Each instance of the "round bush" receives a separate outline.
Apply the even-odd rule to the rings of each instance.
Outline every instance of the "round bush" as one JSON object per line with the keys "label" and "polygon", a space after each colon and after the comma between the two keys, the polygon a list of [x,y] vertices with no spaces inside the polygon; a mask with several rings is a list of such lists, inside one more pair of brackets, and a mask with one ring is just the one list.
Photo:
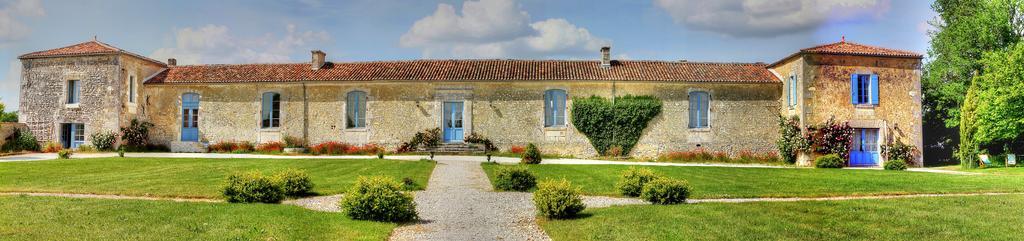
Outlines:
{"label": "round bush", "polygon": [[233,174],[227,178],[227,184],[224,188],[223,194],[228,202],[232,202],[251,203],[255,202],[270,203],[277,203],[284,199],[284,192],[281,187],[270,178],[265,176],[258,172],[247,172],[249,173]]}
{"label": "round bush", "polygon": [[395,222],[400,222],[414,220],[418,218],[415,208],[415,204],[411,195],[402,193],[402,184],[390,177],[376,176],[367,178],[367,177],[360,176],[354,186],[346,193],[341,201],[341,206],[346,215],[353,219]]}
{"label": "round bush", "polygon": [[647,183],[643,186],[641,198],[654,204],[670,204],[685,203],[686,200],[691,192],[689,184],[684,180],[680,180],[668,178],[658,178]]}
{"label": "round bush", "polygon": [[582,200],[579,188],[574,188],[569,181],[564,179],[560,180],[547,180],[543,181],[538,184],[538,190],[534,193],[533,200],[536,208],[539,214],[545,217],[558,219],[563,218],[569,218],[574,216],[585,209],[585,205]]}
{"label": "round bush", "polygon": [[58,158],[61,159],[70,159],[73,153],[74,152],[70,149],[62,149],[58,151],[57,150]]}
{"label": "round bush", "polygon": [[906,170],[908,167],[907,162],[901,159],[896,159],[894,160],[890,160],[885,162],[884,165],[884,169],[887,170]]}
{"label": "round bush", "polygon": [[528,144],[525,151],[522,156],[521,163],[526,164],[537,164],[541,163],[542,159],[541,154],[538,148],[532,143]]}
{"label": "round bush", "polygon": [[526,191],[536,186],[536,178],[527,168],[520,166],[513,167],[508,167],[497,169],[495,177],[495,186],[498,190],[507,191]]}
{"label": "round bush", "polygon": [[622,195],[632,197],[640,196],[644,185],[651,181],[661,177],[649,168],[643,168],[631,167],[624,171],[616,185],[617,188]]}
{"label": "round bush", "polygon": [[288,169],[276,174],[274,177],[275,182],[281,187],[285,195],[294,197],[312,194],[312,190],[314,186],[309,176],[303,171],[296,169]]}
{"label": "round bush", "polygon": [[828,154],[830,155],[819,156],[815,161],[815,166],[818,168],[843,168],[846,162],[836,154]]}

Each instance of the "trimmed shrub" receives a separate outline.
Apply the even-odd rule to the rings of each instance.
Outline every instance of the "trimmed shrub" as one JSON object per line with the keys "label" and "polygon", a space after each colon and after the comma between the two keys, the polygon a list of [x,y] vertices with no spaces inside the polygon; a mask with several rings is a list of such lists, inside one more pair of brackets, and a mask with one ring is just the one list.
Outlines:
{"label": "trimmed shrub", "polygon": [[58,151],[57,150],[58,158],[61,159],[70,159],[73,153],[74,152],[70,149],[62,149]]}
{"label": "trimmed shrub", "polygon": [[113,150],[117,137],[116,133],[109,131],[99,132],[94,133],[90,136],[92,144],[96,149],[102,151],[106,151]]}
{"label": "trimmed shrub", "polygon": [[815,161],[815,166],[818,168],[843,168],[845,164],[844,160],[836,154],[829,154],[822,156],[818,157]]}
{"label": "trimmed shrub", "polygon": [[274,153],[278,153],[283,151],[286,145],[285,143],[281,142],[266,142],[268,143],[263,143],[256,146],[255,150],[259,152]]}
{"label": "trimmed shrub", "polygon": [[314,186],[309,176],[304,171],[296,169],[288,169],[274,175],[274,180],[281,188],[284,194],[284,195],[294,197],[305,196],[311,194]]}
{"label": "trimmed shrub", "polygon": [[501,168],[496,171],[494,183],[497,189],[503,191],[526,191],[536,186],[536,178],[527,168],[520,166],[516,166],[512,167],[507,167]]}
{"label": "trimmed shrub", "polygon": [[382,176],[366,177],[360,176],[355,184],[344,196],[340,204],[343,210],[348,217],[358,220],[372,220],[379,221],[400,222],[414,220],[418,218],[415,208],[415,204],[411,195],[402,193],[402,184],[389,177]]}
{"label": "trimmed shrub", "polygon": [[521,163],[528,164],[537,164],[541,163],[542,159],[541,154],[538,148],[532,143],[528,144],[525,151],[522,155]]}
{"label": "trimmed shrub", "polygon": [[46,143],[42,150],[45,153],[55,153],[60,151],[63,149],[62,145],[56,142],[51,141]]}
{"label": "trimmed shrub", "polygon": [[893,160],[889,160],[884,163],[884,169],[887,170],[901,170],[899,171],[906,170],[908,167],[907,162],[901,159],[895,159]]}
{"label": "trimmed shrub", "polygon": [[642,189],[641,198],[654,204],[672,204],[685,203],[691,192],[689,184],[684,180],[680,180],[669,178],[658,178],[645,184]]}
{"label": "trimmed shrub", "polygon": [[620,177],[619,181],[616,183],[616,187],[623,196],[636,197],[641,195],[644,185],[649,182],[662,177],[649,168],[639,168],[634,166],[624,171]]}
{"label": "trimmed shrub", "polygon": [[580,195],[581,190],[577,187],[573,187],[569,181],[563,179],[561,180],[548,180],[542,181],[538,184],[538,188],[533,197],[534,203],[539,215],[550,218],[560,219],[573,217],[586,208]]}
{"label": "trimmed shrub", "polygon": [[285,197],[284,192],[281,187],[270,178],[263,175],[259,172],[247,172],[249,173],[233,174],[227,178],[227,182],[223,192],[224,196],[228,202],[232,202],[251,203],[255,202],[268,203],[278,203]]}
{"label": "trimmed shrub", "polygon": [[120,148],[118,148],[118,153],[119,157],[122,157],[123,158],[125,154],[126,150],[125,149],[127,148],[122,147]]}

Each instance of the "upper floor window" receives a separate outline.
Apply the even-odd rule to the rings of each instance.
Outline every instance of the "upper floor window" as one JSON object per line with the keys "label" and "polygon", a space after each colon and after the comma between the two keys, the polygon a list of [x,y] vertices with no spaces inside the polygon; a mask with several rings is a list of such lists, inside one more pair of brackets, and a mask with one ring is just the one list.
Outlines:
{"label": "upper floor window", "polygon": [[69,104],[78,104],[80,100],[80,94],[81,84],[79,80],[68,80],[67,83],[67,99],[66,103]]}
{"label": "upper floor window", "polygon": [[555,89],[545,91],[544,98],[544,113],[545,117],[544,122],[544,127],[564,127],[566,124],[566,107],[567,95],[565,90]]}
{"label": "upper floor window", "polygon": [[871,74],[855,74],[851,76],[851,103],[857,105],[878,105],[879,101],[878,86],[878,76]]}
{"label": "upper floor window", "polygon": [[798,97],[797,92],[797,76],[794,74],[790,76],[788,87],[789,85],[788,92],[788,96],[787,94],[788,100],[788,105],[791,107],[795,107],[797,104]]}
{"label": "upper floor window", "polygon": [[136,89],[135,76],[129,76],[129,88],[128,92],[129,102],[132,103],[136,103]]}
{"label": "upper floor window", "polygon": [[366,105],[367,97],[366,92],[360,91],[352,91],[347,94],[346,103],[346,128],[350,129],[357,128],[365,128],[366,126],[365,120],[366,112]]}
{"label": "upper floor window", "polygon": [[273,92],[267,92],[262,95],[261,128],[275,128],[280,127],[280,94]]}
{"label": "upper floor window", "polygon": [[689,128],[709,128],[709,110],[710,95],[708,92],[700,91],[691,92],[689,96]]}

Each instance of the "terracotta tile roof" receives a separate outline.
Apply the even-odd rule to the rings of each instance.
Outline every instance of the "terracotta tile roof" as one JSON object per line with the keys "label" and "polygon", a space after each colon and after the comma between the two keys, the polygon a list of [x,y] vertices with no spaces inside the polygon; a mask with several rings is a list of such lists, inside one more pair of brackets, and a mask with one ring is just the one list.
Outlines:
{"label": "terracotta tile roof", "polygon": [[778,79],[765,68],[766,64],[677,62],[663,61],[614,61],[610,69],[601,69],[599,61],[572,60],[410,60],[406,61],[385,61],[330,63],[318,70],[311,70],[309,63],[171,66],[163,72],[146,81],[147,84],[202,83],[294,82],[299,81],[372,81],[385,80],[408,81],[521,81],[544,80],[582,80],[662,81],[673,82],[726,82],[779,83]]}
{"label": "terracotta tile roof", "polygon": [[922,58],[922,55],[914,52],[866,45],[843,41],[839,42],[802,49],[801,53],[835,54],[844,55],[857,55],[868,56],[891,57],[916,58]]}
{"label": "terracotta tile roof", "polygon": [[767,66],[768,68],[772,68],[786,62],[791,59],[802,54],[823,54],[842,55],[863,56],[882,57],[905,58],[915,58],[920,59],[924,56],[914,52],[902,50],[892,49],[849,42],[844,39],[843,41],[827,44],[817,46],[803,49],[778,61]]}
{"label": "terracotta tile roof", "polygon": [[166,65],[164,63],[144,56],[129,52],[95,40],[84,42],[64,47],[40,51],[24,54],[18,57],[20,59],[44,58],[49,57],[81,56],[86,55],[92,55],[115,54],[120,53],[129,55],[162,65]]}

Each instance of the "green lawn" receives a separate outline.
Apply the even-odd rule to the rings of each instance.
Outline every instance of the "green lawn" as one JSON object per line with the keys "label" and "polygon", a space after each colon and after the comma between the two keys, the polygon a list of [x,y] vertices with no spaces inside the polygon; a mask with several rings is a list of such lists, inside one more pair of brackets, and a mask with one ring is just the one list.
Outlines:
{"label": "green lawn", "polygon": [[[1011,176],[989,175],[961,175],[875,170],[855,170],[792,168],[744,168],[722,167],[648,167],[669,177],[686,179],[693,187],[693,198],[793,197],[810,197],[856,195],[930,193],[1020,192],[1024,192],[1024,178]],[[540,179],[551,178],[566,178],[576,185],[582,187],[584,194],[615,196],[619,195],[614,186],[620,175],[629,166],[613,165],[530,165],[529,169]],[[491,178],[498,165],[482,165]]]}
{"label": "green lawn", "polygon": [[967,169],[963,169],[961,166],[958,165],[954,166],[936,167],[933,169],[948,170],[956,171],[973,172],[989,174],[998,175],[1003,175],[1024,176],[1024,167],[1001,167],[987,168]]}
{"label": "green lawn", "polygon": [[411,178],[424,187],[434,167],[434,162],[367,159],[363,160],[319,159],[202,159],[176,158],[96,158],[63,160],[0,163],[0,192],[51,192],[113,194],[139,196],[219,198],[225,178],[232,173],[258,170],[268,174],[288,168],[295,168],[307,171],[315,185],[314,191],[324,195],[342,193],[361,175],[388,175],[400,180],[405,177]]}
{"label": "green lawn", "polygon": [[555,240],[839,240],[1017,240],[1024,236],[1024,195],[949,197],[876,200],[741,203],[737,204],[715,203],[658,206],[628,206],[585,210],[581,218],[569,220],[541,220],[541,227]]}
{"label": "green lawn", "polygon": [[366,221],[355,221],[347,218],[344,214],[310,211],[297,206],[264,204],[196,203],[161,201],[82,199],[45,197],[0,196],[0,240],[221,240],[385,240],[397,224]]}

